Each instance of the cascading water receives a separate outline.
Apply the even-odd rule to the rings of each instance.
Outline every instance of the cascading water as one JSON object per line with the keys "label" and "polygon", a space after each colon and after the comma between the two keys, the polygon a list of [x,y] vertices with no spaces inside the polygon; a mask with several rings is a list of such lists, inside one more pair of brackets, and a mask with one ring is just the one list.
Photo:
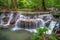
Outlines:
{"label": "cascading water", "polygon": [[[1,22],[0,25],[1,25],[5,26],[10,25],[10,21],[12,20],[13,16],[13,12],[11,12],[6,14],[4,13],[1,14],[1,19],[0,17],[1,21],[0,19]],[[3,20],[7,19],[7,20],[6,24],[5,21]]]}
{"label": "cascading water", "polygon": [[24,19],[25,16],[24,15],[20,15],[15,24],[15,27],[11,29],[13,30],[11,31],[19,30],[22,29],[17,26],[17,25],[20,20]]}
{"label": "cascading water", "polygon": [[[33,19],[33,20],[37,20],[33,22],[35,23],[35,28],[32,29],[32,28],[31,29],[24,29],[31,32],[37,33],[36,28],[38,28],[39,26],[44,26],[45,24],[43,20],[38,18],[37,19]],[[38,26],[39,23],[39,26]],[[37,22],[37,21],[39,21]],[[38,23],[38,22],[40,22]],[[30,19],[31,20],[31,19]]]}
{"label": "cascading water", "polygon": [[[26,15],[19,14],[19,16],[16,22],[14,27],[12,28],[12,31],[15,31],[15,30],[21,30],[21,29],[27,30],[27,31],[30,31],[30,32],[35,32],[35,33],[38,32],[36,31],[36,28],[40,27],[40,26],[45,26],[45,23],[49,22],[49,21],[51,21],[52,18],[50,14],[49,15],[40,15],[37,17],[37,16],[33,16],[33,17],[32,16],[26,16]],[[24,23],[24,27],[22,28],[22,26],[21,26],[21,21],[24,21],[25,23]],[[47,19],[45,20],[43,19],[44,16],[47,16]],[[28,21],[31,21],[31,23],[26,23],[25,21],[29,22]],[[20,22],[20,26],[18,26],[18,23]],[[40,24],[38,25],[38,24]],[[32,17],[32,18],[31,17]]]}
{"label": "cascading water", "polygon": [[[45,26],[47,22],[48,23],[50,21],[51,21],[49,26],[51,29],[46,33],[51,34],[55,26],[56,23],[57,22],[52,20],[53,16],[51,16],[51,14],[38,15],[33,15],[21,14],[17,14],[15,20],[16,21],[14,27],[13,26],[12,31],[18,30],[22,30],[23,29],[31,32],[35,32],[36,34],[37,30],[36,32],[36,28]],[[10,25],[10,23],[12,19],[14,14],[12,13],[14,12],[11,12],[6,15],[5,13],[2,13],[0,16],[0,25],[4,25],[5,26]],[[4,18],[6,18],[8,21],[5,23],[4,19],[5,20]]]}
{"label": "cascading water", "polygon": [[52,32],[54,28],[56,25],[56,21],[51,21],[50,25],[49,26],[50,30],[46,33],[48,34],[52,34]]}
{"label": "cascading water", "polygon": [[4,13],[1,14],[1,19],[0,17],[1,21],[0,25],[3,25],[3,21],[2,18],[4,17]]}
{"label": "cascading water", "polygon": [[10,23],[13,17],[13,12],[12,12],[8,15],[9,19],[7,23],[6,25],[5,23],[5,26],[10,25]]}

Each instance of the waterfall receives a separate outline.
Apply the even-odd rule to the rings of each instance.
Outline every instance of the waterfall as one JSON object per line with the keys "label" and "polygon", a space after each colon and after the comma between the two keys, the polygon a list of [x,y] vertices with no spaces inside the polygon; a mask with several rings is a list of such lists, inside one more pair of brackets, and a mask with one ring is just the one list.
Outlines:
{"label": "waterfall", "polygon": [[4,23],[2,19],[5,17],[3,12],[1,15],[1,24],[0,25],[4,25],[2,24]]}
{"label": "waterfall", "polygon": [[[18,27],[17,23],[18,24],[19,21],[20,23],[22,19],[22,21],[30,20],[34,20],[41,21],[41,26],[44,26],[45,24],[43,20],[38,18],[34,19],[30,19],[30,17],[26,17],[26,16],[20,14],[16,22],[14,28],[13,26],[12,31],[19,30],[23,28]],[[31,29],[30,27],[27,29],[26,28],[24,29],[29,31],[31,32],[35,31],[36,33],[36,29]],[[35,24],[37,29],[38,24],[37,26],[37,23],[39,22],[33,21]],[[26,27],[28,26],[26,25],[25,25]],[[29,25],[31,25],[30,23]]]}
{"label": "waterfall", "polygon": [[56,25],[54,29],[54,31],[60,28],[60,21],[57,21]]}
{"label": "waterfall", "polygon": [[20,15],[15,24],[15,26],[16,27],[12,28],[12,31],[18,30],[22,29],[17,26],[18,22],[22,20],[22,19],[25,20],[22,18],[26,17],[24,15]]}
{"label": "waterfall", "polygon": [[17,25],[17,24],[20,20],[20,17],[19,20],[18,18],[15,24],[15,27],[11,29],[13,30],[11,31],[20,30],[20,29]]}
{"label": "waterfall", "polygon": [[43,19],[38,19],[40,18],[36,19],[41,21],[40,27],[41,26],[45,26],[45,23]]}
{"label": "waterfall", "polygon": [[[49,27],[51,29],[47,32],[47,34],[51,34],[55,26],[59,26],[59,23],[56,25],[56,21],[54,21],[52,20],[53,16],[51,14],[44,14],[44,15],[27,15],[27,14],[21,14],[21,13],[19,13],[16,16],[14,20],[15,20],[15,24],[14,24],[14,27],[10,30],[15,31],[15,30],[21,30],[23,29],[31,32],[35,32],[35,33],[38,32],[36,31],[36,28],[43,26],[42,27],[45,26],[46,23],[48,23],[49,21],[51,21]],[[0,25],[7,26],[7,25],[10,25],[10,23],[11,21],[14,16],[13,16],[14,15],[13,12],[11,12],[7,14],[3,13],[0,15]],[[22,20],[24,24],[23,25],[21,25]],[[3,20],[6,19],[7,21]],[[24,26],[24,27],[21,27]],[[31,21],[29,22],[29,21]],[[6,16],[7,15],[7,16]],[[7,17],[7,18],[6,17]],[[20,23],[20,24],[19,23]]]}
{"label": "waterfall", "polygon": [[50,25],[49,26],[50,30],[48,30],[47,34],[52,34],[52,32],[54,28],[56,25],[56,21],[51,21]]}
{"label": "waterfall", "polygon": [[[37,33],[36,29],[38,26],[38,22],[34,21],[36,27],[32,29],[33,28],[29,29],[24,29],[30,32],[32,32]],[[39,26],[43,26],[45,25],[44,21],[41,19],[37,19],[39,18],[35,19],[32,19],[33,20],[41,21],[41,25],[39,23]],[[31,19],[30,19],[30,20],[31,20]]]}
{"label": "waterfall", "polygon": [[[12,12],[5,14],[5,12],[1,14],[1,19],[0,17],[1,21],[0,19],[1,22],[0,25],[6,26],[11,24],[10,23],[13,17],[13,12]],[[7,15],[8,20],[7,18],[7,23],[4,22],[4,18],[7,16],[4,15]],[[4,23],[5,23],[5,24],[4,25]]]}
{"label": "waterfall", "polygon": [[10,25],[10,23],[13,17],[13,12],[11,12],[8,16],[9,18],[7,24],[3,25],[5,26]]}
{"label": "waterfall", "polygon": [[[49,15],[48,16],[47,15],[40,15],[38,16],[36,15],[32,17],[32,16],[27,16],[23,14],[19,14],[17,17],[19,18],[16,20],[16,22],[15,22],[15,26],[12,28],[12,31],[15,31],[15,30],[21,30],[23,29],[29,31],[29,32],[35,32],[36,33],[37,31],[36,31],[36,28],[43,26],[42,27],[45,26],[45,23],[49,22],[49,21],[51,21],[52,17]],[[20,25],[18,26],[19,21],[21,25],[21,21],[31,21],[31,23],[24,23],[24,25],[23,26],[24,26],[24,28]],[[45,21],[43,19],[44,16],[47,16],[47,20]],[[49,16],[49,17],[48,17]],[[32,28],[33,27],[33,28]]]}

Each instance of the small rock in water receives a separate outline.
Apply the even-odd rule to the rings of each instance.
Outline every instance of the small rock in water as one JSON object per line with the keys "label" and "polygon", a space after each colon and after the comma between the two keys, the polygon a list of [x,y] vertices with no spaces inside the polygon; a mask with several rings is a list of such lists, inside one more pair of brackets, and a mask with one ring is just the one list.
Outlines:
{"label": "small rock in water", "polygon": [[21,30],[21,28],[12,28],[11,31]]}

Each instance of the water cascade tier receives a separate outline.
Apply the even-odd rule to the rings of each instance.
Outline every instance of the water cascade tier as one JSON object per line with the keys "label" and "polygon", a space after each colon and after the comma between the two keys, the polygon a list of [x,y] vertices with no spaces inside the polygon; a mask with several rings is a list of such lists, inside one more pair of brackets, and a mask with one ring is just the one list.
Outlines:
{"label": "water cascade tier", "polygon": [[0,14],[0,25],[4,25],[5,26],[10,25],[10,23],[13,17],[13,12],[4,12]]}
{"label": "water cascade tier", "polygon": [[56,21],[51,20],[53,19],[53,16],[50,14],[24,14],[21,12],[20,12],[16,14],[13,13],[15,12],[2,12],[0,15],[0,25],[4,25],[5,26],[10,25],[13,20],[14,20],[14,25],[12,29],[11,30],[11,31],[22,30],[26,30],[30,32],[35,32],[36,34],[37,30],[36,32],[36,28],[47,26],[48,26],[52,29],[47,32],[49,34],[50,33],[51,34],[55,26],[56,22]]}
{"label": "water cascade tier", "polygon": [[23,14],[21,13],[17,15],[17,19],[15,23],[15,25],[12,29],[12,31],[21,30],[26,30],[32,32],[36,32],[34,33],[38,32],[36,30],[36,28],[45,26],[46,24],[47,23],[51,21],[53,17],[51,14],[42,14],[44,15],[36,14]]}

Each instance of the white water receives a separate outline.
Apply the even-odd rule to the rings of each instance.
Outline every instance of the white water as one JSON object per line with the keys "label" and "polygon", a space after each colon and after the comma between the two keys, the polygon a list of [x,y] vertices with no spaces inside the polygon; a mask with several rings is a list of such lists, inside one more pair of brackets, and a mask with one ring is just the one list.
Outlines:
{"label": "white water", "polygon": [[10,25],[10,23],[13,17],[13,12],[12,12],[8,14],[8,18],[9,18],[6,25],[5,23],[4,25],[3,17],[4,19],[5,15],[6,14],[2,13],[1,18],[1,24],[0,25],[6,26]]}
{"label": "white water", "polygon": [[[32,20],[37,20],[37,21],[35,21],[36,27],[35,29],[24,29],[28,31],[31,32],[31,33],[34,32],[34,33],[37,33],[36,29],[38,27],[38,25],[37,25],[38,22],[37,21],[41,21],[41,25],[39,25],[39,26],[44,26],[46,24],[44,22],[42,19],[32,19]],[[31,20],[31,19],[30,19]]]}
{"label": "white water", "polygon": [[[32,18],[30,18],[30,16],[25,16],[26,15],[18,14],[15,24],[15,26],[10,30],[15,31],[15,30],[22,30],[23,29],[23,30],[26,30],[30,32],[35,32],[36,33],[37,31],[36,31],[36,28],[38,28],[38,22],[39,22],[39,28],[40,26],[45,26],[45,24],[48,22],[51,21],[50,25],[49,25],[49,27],[52,28],[46,33],[51,34],[52,33],[53,29],[55,27],[56,21],[52,21],[51,19],[52,19],[52,16],[49,14],[48,15],[40,15],[37,17],[36,15],[35,17]],[[28,30],[27,25],[24,26],[26,27],[25,29],[24,28],[21,28],[21,26],[20,27],[18,26],[19,22],[21,22],[21,21],[32,20],[34,23],[35,26],[33,29],[30,26]],[[4,24],[4,22],[3,19],[5,16],[3,12],[1,16],[1,20],[0,20],[1,22],[0,25],[4,25],[4,26],[10,25],[10,23],[13,17],[13,12],[12,12],[8,14],[9,19],[8,20],[7,24]],[[43,20],[43,18],[44,16],[47,16],[47,20]],[[29,25],[31,25],[30,23]],[[36,20],[38,20],[36,21]],[[37,22],[37,21],[39,21]],[[33,20],[34,20],[34,21]]]}
{"label": "white water", "polygon": [[[38,27],[38,25],[37,25],[38,23],[37,21],[40,21],[40,25],[39,26],[45,26],[45,23],[49,22],[49,21],[51,21],[52,17],[50,17],[50,15],[48,15],[48,16],[47,15],[39,15],[38,19],[36,15],[34,18],[31,18],[29,16],[26,16],[19,14],[19,16],[15,24],[15,26],[12,28],[12,31],[15,31],[15,30],[22,30],[23,29],[31,32],[35,32],[36,33],[37,32],[36,29]],[[33,22],[35,23],[35,25],[36,26],[35,29],[31,29],[31,27],[29,27],[30,29],[27,28],[24,29],[24,28],[18,27],[17,23],[18,24],[18,22],[20,22],[21,20],[26,21],[26,20],[34,20]],[[47,16],[49,19],[47,19],[47,21],[45,21],[43,20],[43,16]],[[36,22],[35,20],[37,20]],[[28,27],[25,25],[26,27]],[[28,24],[31,25],[31,24]],[[49,16],[49,17],[48,16]],[[35,18],[35,19],[34,18]]]}
{"label": "white water", "polygon": [[1,16],[1,24],[0,25],[3,25],[4,22],[3,22],[2,18],[6,17],[4,15],[4,13],[2,13]]}
{"label": "white water", "polygon": [[26,17],[22,15],[20,15],[15,24],[15,27],[11,29],[13,30],[11,31],[20,30],[22,29],[17,26],[17,25],[20,20],[23,20],[21,19],[26,20],[22,18]]}
{"label": "white water", "polygon": [[11,12],[9,16],[8,14],[9,18],[9,19],[7,23],[8,24],[3,25],[5,26],[10,25],[10,23],[13,17],[13,12]]}
{"label": "white water", "polygon": [[41,25],[39,26],[45,26],[45,23],[43,19],[36,18],[38,19],[35,20],[40,20],[41,21]]}
{"label": "white water", "polygon": [[56,21],[51,21],[50,25],[49,26],[50,30],[46,33],[48,34],[52,34],[53,28],[55,27],[56,23]]}
{"label": "white water", "polygon": [[[29,20],[36,20],[41,21],[42,25],[40,26],[44,26],[45,25],[43,20],[41,19],[24,19],[21,17],[26,17],[22,15],[21,14],[19,20],[18,18],[15,24],[15,27],[11,29],[13,30],[11,31],[20,30],[23,28],[19,28],[17,24],[18,24],[19,21],[24,20],[22,21]],[[24,29],[31,32],[36,32],[36,29]],[[37,29],[37,22],[35,22],[36,26]],[[30,27],[29,26],[29,28],[30,28]]]}
{"label": "white water", "polygon": [[37,33],[36,29],[25,29],[25,30],[30,32],[33,33]]}

